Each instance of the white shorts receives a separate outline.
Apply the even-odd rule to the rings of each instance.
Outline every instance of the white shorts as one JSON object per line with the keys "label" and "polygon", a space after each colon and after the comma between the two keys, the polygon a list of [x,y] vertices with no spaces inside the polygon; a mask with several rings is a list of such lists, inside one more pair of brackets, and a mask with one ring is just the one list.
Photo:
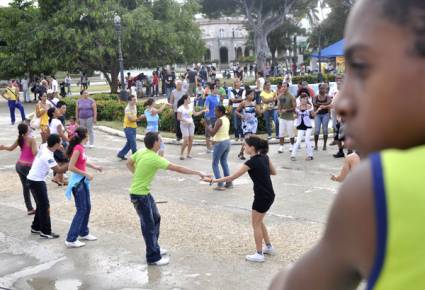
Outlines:
{"label": "white shorts", "polygon": [[180,128],[182,133],[182,137],[190,137],[194,136],[195,127],[193,123],[189,125],[181,123],[180,124]]}
{"label": "white shorts", "polygon": [[294,120],[287,120],[279,118],[279,138],[289,137],[290,138],[294,138],[295,136],[295,131]]}

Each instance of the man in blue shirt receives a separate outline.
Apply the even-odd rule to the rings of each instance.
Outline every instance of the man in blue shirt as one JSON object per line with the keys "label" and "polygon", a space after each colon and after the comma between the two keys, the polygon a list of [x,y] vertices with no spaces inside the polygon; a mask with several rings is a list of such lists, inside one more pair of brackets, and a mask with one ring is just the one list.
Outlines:
{"label": "man in blue shirt", "polygon": [[[214,127],[214,126],[216,119],[215,112],[215,108],[219,105],[221,100],[216,85],[213,83],[209,85],[210,92],[206,99],[205,104],[206,110],[205,117],[207,126],[212,127],[210,128]],[[212,153],[212,146],[211,137],[207,130],[205,130],[206,141],[207,149],[207,153]]]}

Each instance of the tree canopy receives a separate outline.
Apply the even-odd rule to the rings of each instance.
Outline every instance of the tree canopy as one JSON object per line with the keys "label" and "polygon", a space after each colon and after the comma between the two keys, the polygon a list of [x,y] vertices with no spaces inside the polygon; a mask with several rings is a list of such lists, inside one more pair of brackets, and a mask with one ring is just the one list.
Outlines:
{"label": "tree canopy", "polygon": [[[126,68],[149,67],[174,63],[187,63],[201,60],[205,50],[200,30],[193,20],[199,8],[198,2],[190,0],[181,4],[173,0],[158,0],[154,1],[138,0],[93,0],[89,1],[75,0],[63,1],[39,0],[37,8],[30,2],[15,0],[14,5],[26,3],[26,7],[11,7],[0,9],[0,32],[7,46],[0,49],[0,70],[8,77],[19,76],[26,72],[33,74],[50,73],[56,70],[76,71],[74,70],[97,70],[104,73],[112,91],[116,91],[118,86],[118,73],[119,67],[117,54],[118,42],[113,19],[116,14],[122,18],[122,41],[124,64]],[[21,21],[27,17],[28,21]]]}
{"label": "tree canopy", "polygon": [[215,17],[238,14],[242,14],[246,17],[248,29],[252,31],[253,35],[254,44],[257,60],[257,67],[261,69],[264,67],[267,56],[270,56],[270,49],[267,39],[271,33],[292,19],[296,19],[305,15],[309,10],[314,8],[317,4],[317,0],[230,0],[200,0],[203,13],[210,17]]}
{"label": "tree canopy", "polygon": [[314,24],[314,27],[310,36],[310,47],[318,48],[319,34],[319,28],[320,30],[321,40],[321,44],[322,48],[330,45],[342,39],[344,35],[345,26],[350,10],[354,4],[354,0],[324,0],[323,3],[330,7],[331,11],[327,18],[320,23]]}

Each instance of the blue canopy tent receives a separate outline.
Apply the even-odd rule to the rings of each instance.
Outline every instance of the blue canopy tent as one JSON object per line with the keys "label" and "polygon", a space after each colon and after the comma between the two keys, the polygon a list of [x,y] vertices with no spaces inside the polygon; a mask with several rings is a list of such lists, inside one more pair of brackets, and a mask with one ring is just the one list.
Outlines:
{"label": "blue canopy tent", "polygon": [[[341,40],[321,50],[321,58],[333,58],[337,57],[344,56],[344,51],[345,43],[344,39]],[[319,58],[319,53],[313,53],[311,56],[315,58]]]}

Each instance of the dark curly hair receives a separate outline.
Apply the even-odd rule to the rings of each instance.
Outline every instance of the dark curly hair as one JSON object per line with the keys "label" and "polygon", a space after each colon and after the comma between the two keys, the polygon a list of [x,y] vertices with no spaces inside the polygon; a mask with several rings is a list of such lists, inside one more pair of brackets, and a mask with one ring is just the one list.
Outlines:
{"label": "dark curly hair", "polygon": [[378,0],[380,5],[381,11],[382,16],[394,23],[403,27],[410,31],[415,35],[414,52],[417,55],[421,57],[425,57],[425,0]]}

